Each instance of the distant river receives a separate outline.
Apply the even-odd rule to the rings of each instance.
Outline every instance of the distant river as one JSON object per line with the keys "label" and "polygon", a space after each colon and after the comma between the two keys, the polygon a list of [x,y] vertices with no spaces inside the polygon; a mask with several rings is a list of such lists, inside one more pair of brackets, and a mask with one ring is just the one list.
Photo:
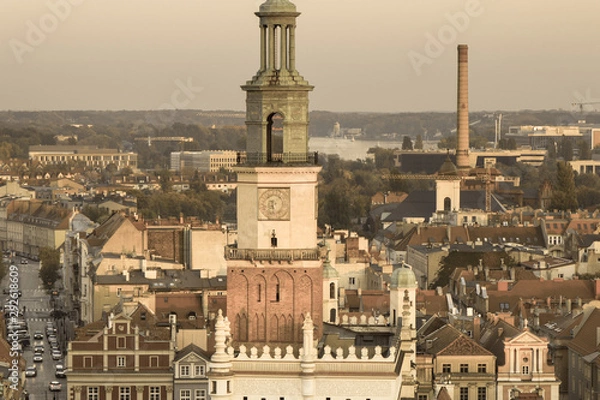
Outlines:
{"label": "distant river", "polygon": [[349,139],[338,138],[314,137],[309,138],[309,150],[313,152],[317,152],[325,154],[336,154],[340,156],[340,158],[348,160],[365,159],[370,148],[377,147],[393,149],[395,148],[402,149],[402,142],[383,141],[357,140],[353,141]]}

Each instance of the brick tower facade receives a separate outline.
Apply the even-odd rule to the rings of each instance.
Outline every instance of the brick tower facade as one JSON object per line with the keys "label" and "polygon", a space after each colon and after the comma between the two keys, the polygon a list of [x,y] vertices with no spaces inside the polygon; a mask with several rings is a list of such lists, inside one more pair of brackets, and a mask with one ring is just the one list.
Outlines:
{"label": "brick tower facade", "polygon": [[317,224],[317,179],[320,168],[316,163],[316,155],[308,153],[308,94],[313,88],[297,73],[295,65],[295,35],[296,19],[299,15],[294,4],[286,0],[266,0],[256,14],[259,18],[260,34],[260,67],[256,75],[241,88],[247,93],[246,123],[248,136],[246,156],[236,168],[238,179],[237,200],[238,242],[227,249],[228,279],[227,316],[231,324],[231,333],[235,343],[268,344],[303,344],[302,324],[308,314],[316,324],[315,337],[320,337],[322,326],[322,262],[316,236]]}

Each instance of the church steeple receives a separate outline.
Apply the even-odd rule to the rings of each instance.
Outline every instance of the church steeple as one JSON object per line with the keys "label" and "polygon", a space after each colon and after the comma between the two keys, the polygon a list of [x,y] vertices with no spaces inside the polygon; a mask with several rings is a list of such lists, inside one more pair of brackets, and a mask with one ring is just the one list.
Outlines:
{"label": "church steeple", "polygon": [[246,121],[248,137],[247,142],[247,162],[251,164],[261,164],[274,162],[287,164],[296,163],[314,163],[316,158],[308,152],[308,93],[314,88],[296,71],[295,56],[295,37],[296,19],[300,14],[293,3],[287,0],[267,0],[255,14],[259,17],[260,37],[260,67],[255,76],[241,87],[247,94],[247,110]]}

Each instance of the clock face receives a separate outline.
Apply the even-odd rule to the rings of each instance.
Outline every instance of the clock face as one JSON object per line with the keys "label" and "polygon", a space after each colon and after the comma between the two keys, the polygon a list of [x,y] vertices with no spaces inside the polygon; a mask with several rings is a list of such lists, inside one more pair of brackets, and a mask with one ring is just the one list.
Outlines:
{"label": "clock face", "polygon": [[259,189],[259,220],[289,220],[289,189]]}

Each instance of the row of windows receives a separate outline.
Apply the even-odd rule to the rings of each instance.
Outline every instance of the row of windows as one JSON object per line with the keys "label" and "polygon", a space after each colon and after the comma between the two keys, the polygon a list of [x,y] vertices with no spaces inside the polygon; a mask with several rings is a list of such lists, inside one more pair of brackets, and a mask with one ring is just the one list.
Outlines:
{"label": "row of windows", "polygon": [[[88,387],[87,396],[87,400],[100,400],[100,391],[99,387]],[[161,388],[153,386],[149,388],[149,400],[161,400]],[[131,387],[119,387],[119,400],[131,400]],[[201,390],[197,389],[195,392],[195,396],[193,400],[206,400],[206,394],[205,390]],[[191,397],[187,397],[188,400],[192,400],[190,392],[190,396]],[[183,395],[184,390],[182,390],[180,395],[184,396]],[[186,391],[191,392],[189,390]]]}
{"label": "row of windows", "polygon": [[202,389],[194,389],[193,392],[193,398],[192,395],[192,389],[181,389],[180,392],[180,397],[179,395],[180,400],[205,400],[206,398],[206,391]]}
{"label": "row of windows", "polygon": [[[116,366],[120,368],[124,368],[128,366],[127,363],[127,358],[124,356],[116,356]],[[83,359],[83,368],[93,368],[93,358],[90,356],[84,356]],[[155,367],[159,367],[159,356],[150,356],[149,359],[150,363],[150,367],[154,368]]]}
{"label": "row of windows", "polygon": [[[467,387],[461,387],[459,390],[459,400],[469,400],[469,388]],[[487,391],[486,387],[478,387],[477,390],[477,400],[486,400],[487,398]]]}
{"label": "row of windows", "polygon": [[[99,387],[88,387],[87,400],[100,400],[100,392]],[[119,400],[132,400],[131,393],[131,387],[119,387]],[[161,400],[160,395],[160,387],[149,387],[149,400]],[[201,399],[203,400],[206,398],[204,397]]]}
{"label": "row of windows", "polygon": [[[191,364],[193,365],[180,365],[179,370],[180,374],[180,377],[204,377],[205,375],[205,366],[203,365],[197,365]],[[193,372],[193,375],[190,373]]]}
{"label": "row of windows", "polygon": [[[487,373],[487,364],[477,364],[477,372],[480,373]],[[462,373],[469,373],[469,364],[460,364],[459,368],[459,372]],[[449,373],[453,372],[451,369],[451,364],[443,364],[442,367],[442,372],[445,373]]]}

